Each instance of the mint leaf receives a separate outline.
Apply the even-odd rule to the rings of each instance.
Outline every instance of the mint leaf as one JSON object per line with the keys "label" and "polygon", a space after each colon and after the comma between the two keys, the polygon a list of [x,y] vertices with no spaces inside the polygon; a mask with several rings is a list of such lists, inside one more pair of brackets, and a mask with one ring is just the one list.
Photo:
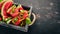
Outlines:
{"label": "mint leaf", "polygon": [[30,24],[31,22],[30,18],[26,18],[26,24]]}
{"label": "mint leaf", "polygon": [[2,1],[4,0],[0,0],[0,2]]}

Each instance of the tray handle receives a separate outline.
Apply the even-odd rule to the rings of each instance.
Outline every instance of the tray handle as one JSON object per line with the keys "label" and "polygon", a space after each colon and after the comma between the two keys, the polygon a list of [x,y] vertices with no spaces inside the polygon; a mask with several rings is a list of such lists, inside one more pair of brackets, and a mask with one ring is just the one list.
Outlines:
{"label": "tray handle", "polygon": [[33,25],[36,19],[36,15],[33,13],[32,12],[33,19],[31,23],[30,25],[29,23],[29,26]]}

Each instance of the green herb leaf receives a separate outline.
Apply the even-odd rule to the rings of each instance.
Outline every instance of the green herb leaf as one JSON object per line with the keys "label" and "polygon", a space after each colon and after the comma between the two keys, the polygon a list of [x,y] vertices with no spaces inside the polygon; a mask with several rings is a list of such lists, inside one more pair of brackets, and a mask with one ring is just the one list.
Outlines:
{"label": "green herb leaf", "polygon": [[6,23],[9,24],[11,20],[10,16],[9,18],[6,19]]}
{"label": "green herb leaf", "polygon": [[9,20],[5,22],[7,23],[8,24],[9,24],[11,20]]}
{"label": "green herb leaf", "polygon": [[4,0],[0,0],[0,2],[2,1]]}
{"label": "green herb leaf", "polygon": [[21,13],[24,13],[24,10],[21,10]]}
{"label": "green herb leaf", "polygon": [[14,21],[15,22],[19,19],[17,18],[15,18]]}
{"label": "green herb leaf", "polygon": [[19,19],[17,17],[13,19],[12,22],[13,24]]}
{"label": "green herb leaf", "polygon": [[12,10],[11,14],[15,12],[14,11],[16,7],[16,5],[14,5],[12,6]]}
{"label": "green herb leaf", "polygon": [[30,24],[31,22],[30,18],[26,18],[26,24]]}
{"label": "green herb leaf", "polygon": [[7,21],[11,19],[9,16],[8,19],[7,17],[5,21]]}

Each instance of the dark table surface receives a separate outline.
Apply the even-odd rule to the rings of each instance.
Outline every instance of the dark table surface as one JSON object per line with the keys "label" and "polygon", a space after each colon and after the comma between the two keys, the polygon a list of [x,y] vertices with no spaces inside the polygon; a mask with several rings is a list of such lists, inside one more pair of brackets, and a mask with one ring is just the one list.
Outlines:
{"label": "dark table surface", "polygon": [[32,26],[29,27],[28,32],[24,32],[17,30],[5,27],[0,26],[0,34],[60,34],[59,31],[60,33],[60,11],[59,13],[60,9],[59,11],[60,7],[59,3],[60,5],[60,0],[14,0],[15,3],[24,4],[22,5],[30,6],[30,4],[33,8],[33,12],[36,14],[37,18],[35,22]]}

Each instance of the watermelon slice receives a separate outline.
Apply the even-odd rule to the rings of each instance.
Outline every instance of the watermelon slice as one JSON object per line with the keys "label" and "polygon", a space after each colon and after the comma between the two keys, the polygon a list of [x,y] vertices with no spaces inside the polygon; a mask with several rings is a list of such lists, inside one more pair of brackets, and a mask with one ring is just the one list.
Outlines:
{"label": "watermelon slice", "polygon": [[14,5],[8,9],[7,13],[11,15],[12,17],[16,17],[19,13],[19,9]]}
{"label": "watermelon slice", "polygon": [[8,14],[12,14],[12,11],[13,13],[16,7],[14,4],[13,6],[8,9],[7,12]]}
{"label": "watermelon slice", "polygon": [[1,9],[1,14],[3,18],[4,21],[7,17],[8,18],[7,10],[13,5],[13,1],[6,1],[3,5]]}

